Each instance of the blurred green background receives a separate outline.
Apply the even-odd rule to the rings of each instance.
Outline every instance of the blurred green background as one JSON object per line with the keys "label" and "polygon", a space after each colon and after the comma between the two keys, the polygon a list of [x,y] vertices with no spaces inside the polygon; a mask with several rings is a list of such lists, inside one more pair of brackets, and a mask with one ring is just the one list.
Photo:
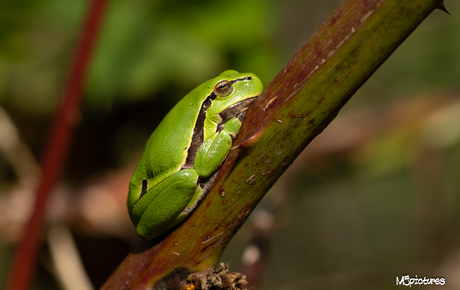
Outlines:
{"label": "blurred green background", "polygon": [[[442,289],[457,289],[460,285],[456,270],[460,268],[459,215],[460,183],[460,9],[458,3],[449,1],[446,5],[452,16],[437,10],[426,20],[353,97],[334,121],[305,151],[271,191],[234,239],[221,259],[230,264],[230,271],[245,271],[257,255],[262,253],[264,271],[257,289],[394,289],[396,276],[446,277],[447,285]],[[149,135],[173,105],[197,85],[227,69],[254,72],[267,85],[298,50],[343,1],[336,0],[318,1],[281,0],[261,1],[183,1],[111,0],[108,8],[86,83],[80,117],[65,170],[50,203],[47,231],[57,227],[69,228],[85,269],[94,287],[99,288],[137,240],[127,217],[125,202],[129,177]],[[4,285],[14,247],[31,204],[37,176],[37,163],[47,138],[53,114],[66,80],[88,1],[6,0],[0,4],[0,288]],[[51,235],[44,235],[34,289],[60,289],[64,287],[58,272]],[[262,249],[251,252],[251,245],[263,245]]]}

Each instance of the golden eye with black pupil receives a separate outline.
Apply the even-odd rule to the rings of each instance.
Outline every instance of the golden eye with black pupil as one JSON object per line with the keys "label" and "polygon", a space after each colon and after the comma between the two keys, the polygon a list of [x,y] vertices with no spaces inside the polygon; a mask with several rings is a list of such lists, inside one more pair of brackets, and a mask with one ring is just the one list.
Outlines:
{"label": "golden eye with black pupil", "polygon": [[148,183],[147,179],[143,179],[142,182],[141,192],[139,198],[141,198],[148,190]]}
{"label": "golden eye with black pupil", "polygon": [[218,97],[224,97],[229,95],[232,93],[233,89],[230,81],[225,80],[220,82],[215,86],[214,91]]}
{"label": "golden eye with black pupil", "polygon": [[209,98],[208,100],[205,101],[203,105],[203,109],[206,110],[211,106],[212,102]]}

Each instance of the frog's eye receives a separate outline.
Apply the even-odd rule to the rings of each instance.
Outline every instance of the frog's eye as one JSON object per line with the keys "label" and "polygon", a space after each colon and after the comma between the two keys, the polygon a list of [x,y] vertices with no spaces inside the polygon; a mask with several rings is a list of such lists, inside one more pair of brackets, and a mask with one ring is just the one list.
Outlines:
{"label": "frog's eye", "polygon": [[231,94],[233,90],[232,86],[230,81],[225,80],[220,82],[215,86],[214,91],[218,97],[225,97]]}
{"label": "frog's eye", "polygon": [[141,198],[148,190],[148,183],[147,179],[143,179],[142,181],[142,185],[140,194],[139,198]]}

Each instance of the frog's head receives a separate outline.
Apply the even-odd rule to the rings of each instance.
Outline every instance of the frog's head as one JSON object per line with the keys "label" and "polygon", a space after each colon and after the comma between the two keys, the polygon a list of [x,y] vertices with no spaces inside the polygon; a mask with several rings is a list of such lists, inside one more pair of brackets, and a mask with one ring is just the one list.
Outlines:
{"label": "frog's head", "polygon": [[251,73],[239,73],[233,70],[225,71],[217,77],[207,82],[208,89],[212,91],[211,96],[207,98],[203,106],[206,110],[207,120],[222,124],[234,117],[242,116],[244,119],[244,114],[252,103],[261,93],[263,89],[263,85],[260,79],[255,75]]}

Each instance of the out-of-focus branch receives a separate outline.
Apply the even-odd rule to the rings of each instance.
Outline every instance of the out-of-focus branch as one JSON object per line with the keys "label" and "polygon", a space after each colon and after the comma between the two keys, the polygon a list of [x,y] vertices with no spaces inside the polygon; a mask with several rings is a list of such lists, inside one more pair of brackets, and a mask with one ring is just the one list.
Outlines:
{"label": "out-of-focus branch", "polygon": [[61,171],[64,163],[70,142],[73,130],[78,120],[79,112],[79,105],[81,101],[81,93],[89,62],[103,17],[103,13],[106,6],[107,0],[95,0],[89,2],[90,6],[88,12],[85,23],[82,30],[82,37],[76,52],[73,65],[71,69],[69,78],[62,94],[63,99],[56,113],[50,135],[43,155],[42,164],[42,177],[36,192],[36,198],[34,208],[21,240],[14,259],[12,268],[6,289],[16,290],[29,289],[33,276],[42,227],[45,210],[49,194]]}
{"label": "out-of-focus branch", "polygon": [[57,276],[64,289],[73,290],[90,290],[94,289],[86,274],[70,230],[66,227],[55,225],[50,229],[48,236],[48,240],[51,256]]}
{"label": "out-of-focus branch", "polygon": [[36,179],[39,173],[39,167],[36,161],[29,149],[20,138],[17,130],[13,123],[3,108],[0,108],[0,151],[9,162],[17,176],[21,185],[24,186],[29,186],[34,185]]}

